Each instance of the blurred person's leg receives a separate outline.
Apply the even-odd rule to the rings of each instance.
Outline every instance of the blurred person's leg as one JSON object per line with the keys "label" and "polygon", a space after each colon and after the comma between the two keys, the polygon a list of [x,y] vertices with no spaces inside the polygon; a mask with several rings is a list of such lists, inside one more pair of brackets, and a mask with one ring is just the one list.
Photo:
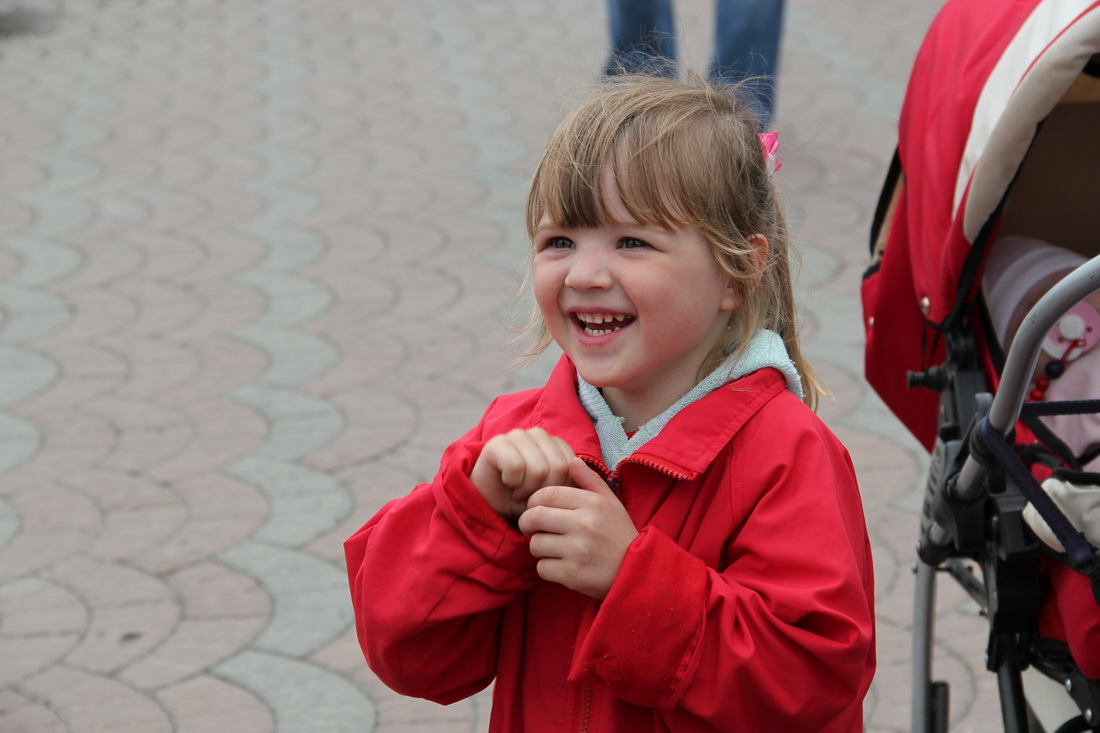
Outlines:
{"label": "blurred person's leg", "polygon": [[784,11],[784,0],[717,0],[715,35],[715,53],[710,72],[711,79],[732,82],[738,82],[744,79],[753,79],[751,89],[755,93],[758,114],[765,126],[769,124],[774,111],[775,81],[778,70],[778,58]]}
{"label": "blurred person's leg", "polygon": [[606,75],[627,74],[653,74],[668,76],[674,74],[676,54],[675,25],[671,0],[609,0],[608,4],[611,50],[605,71]]}

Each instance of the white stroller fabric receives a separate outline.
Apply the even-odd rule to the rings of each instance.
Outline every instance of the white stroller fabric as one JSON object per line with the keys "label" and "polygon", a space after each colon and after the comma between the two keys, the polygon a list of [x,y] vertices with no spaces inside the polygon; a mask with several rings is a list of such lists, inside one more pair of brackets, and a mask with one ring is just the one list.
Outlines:
{"label": "white stroller fabric", "polygon": [[[1059,508],[1093,545],[1100,546],[1100,486],[1082,486],[1055,478],[1049,478],[1042,483],[1042,487]],[[1047,523],[1039,514],[1032,504],[1028,503],[1023,512],[1023,518],[1040,540],[1057,552],[1066,552]]]}

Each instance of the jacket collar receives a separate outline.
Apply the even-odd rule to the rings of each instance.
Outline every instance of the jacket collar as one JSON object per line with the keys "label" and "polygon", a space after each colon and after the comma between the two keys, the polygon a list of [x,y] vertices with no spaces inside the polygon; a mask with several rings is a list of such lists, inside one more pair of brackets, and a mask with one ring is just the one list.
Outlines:
{"label": "jacket collar", "polygon": [[729,357],[676,402],[641,426],[629,437],[623,429],[623,419],[614,415],[599,389],[585,382],[582,376],[578,376],[578,393],[582,404],[595,423],[596,430],[601,445],[603,458],[609,468],[614,469],[619,463],[661,432],[677,413],[692,403],[733,381],[766,367],[774,367],[786,375],[788,388],[800,397],[803,395],[800,376],[780,336],[769,330],[759,330],[744,349]]}
{"label": "jacket collar", "polygon": [[[660,433],[622,461],[620,465],[635,463],[646,465],[678,478],[691,479],[704,472],[721,450],[749,419],[765,404],[788,387],[784,375],[774,368],[763,368],[720,388],[680,410]],[[603,461],[600,443],[591,419],[578,398],[576,368],[564,355],[555,367],[535,407],[534,423],[566,441],[578,456],[610,473]]]}

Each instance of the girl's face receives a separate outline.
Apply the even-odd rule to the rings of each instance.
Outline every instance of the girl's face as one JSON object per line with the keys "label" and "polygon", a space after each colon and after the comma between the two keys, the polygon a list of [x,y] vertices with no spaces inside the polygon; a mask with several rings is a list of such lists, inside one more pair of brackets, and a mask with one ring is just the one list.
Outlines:
{"label": "girl's face", "polygon": [[637,223],[629,217],[613,188],[604,188],[611,191],[608,209],[612,220],[594,228],[564,229],[544,218],[535,234],[533,274],[534,295],[551,335],[590,384],[601,388],[609,405],[619,416],[627,418],[627,429],[634,429],[668,407],[696,385],[700,368],[721,339],[730,314],[739,304],[737,292],[715,261],[709,244],[699,231],[688,228],[667,229]]}

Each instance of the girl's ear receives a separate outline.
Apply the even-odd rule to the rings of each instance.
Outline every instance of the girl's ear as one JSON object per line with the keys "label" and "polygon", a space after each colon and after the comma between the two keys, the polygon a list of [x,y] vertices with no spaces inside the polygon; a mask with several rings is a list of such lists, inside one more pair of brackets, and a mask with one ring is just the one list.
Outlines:
{"label": "girl's ear", "polygon": [[755,275],[754,279],[753,290],[758,285],[762,278],[767,261],[769,248],[768,240],[761,234],[754,234],[748,238],[748,242],[753,246],[756,251],[754,258]]}
{"label": "girl's ear", "polygon": [[[754,234],[747,239],[755,251],[752,259],[754,271],[750,286],[747,288],[747,292],[753,292],[759,284],[762,278],[768,255],[768,241],[762,234]],[[721,306],[722,310],[733,311],[741,305],[741,292],[731,278],[727,283]]]}

